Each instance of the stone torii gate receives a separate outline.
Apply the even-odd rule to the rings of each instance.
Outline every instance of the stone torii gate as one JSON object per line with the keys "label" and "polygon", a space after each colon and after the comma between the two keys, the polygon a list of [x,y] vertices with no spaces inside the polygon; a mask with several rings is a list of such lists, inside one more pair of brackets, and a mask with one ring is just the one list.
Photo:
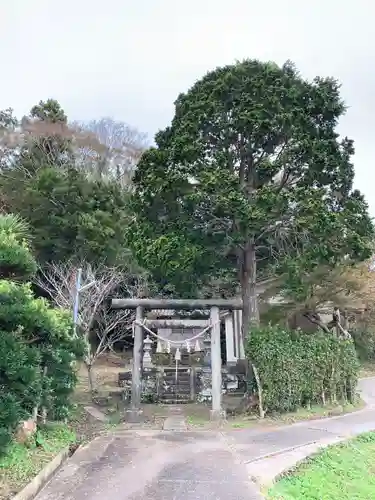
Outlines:
{"label": "stone torii gate", "polygon": [[[136,317],[135,321],[132,376],[131,406],[129,416],[133,421],[139,418],[140,411],[142,384],[142,364],[143,342],[145,320],[144,315],[145,309],[152,310],[183,310],[210,309],[211,352],[212,394],[212,402],[211,419],[216,420],[221,419],[224,415],[222,404],[222,386],[220,324],[221,320],[220,315],[220,308],[227,311],[242,310],[242,299],[212,299],[204,300],[194,299],[190,300],[178,299],[112,299],[112,307],[116,309],[136,309]],[[175,323],[175,320],[163,320],[164,326],[168,326],[168,322]]]}

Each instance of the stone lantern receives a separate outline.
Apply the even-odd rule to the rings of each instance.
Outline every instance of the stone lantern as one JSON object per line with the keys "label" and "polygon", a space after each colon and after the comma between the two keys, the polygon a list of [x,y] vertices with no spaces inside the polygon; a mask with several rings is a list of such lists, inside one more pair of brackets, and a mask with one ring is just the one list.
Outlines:
{"label": "stone lantern", "polygon": [[153,343],[148,334],[146,338],[144,341],[144,345],[143,364],[143,368],[152,368],[153,366],[151,355],[152,345]]}

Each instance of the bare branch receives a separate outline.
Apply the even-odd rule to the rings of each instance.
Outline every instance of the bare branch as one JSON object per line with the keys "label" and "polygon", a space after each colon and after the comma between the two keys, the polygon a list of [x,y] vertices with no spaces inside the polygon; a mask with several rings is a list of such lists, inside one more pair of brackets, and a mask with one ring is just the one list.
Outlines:
{"label": "bare branch", "polygon": [[70,125],[70,128],[73,132],[73,136],[85,137],[87,141],[83,141],[77,143],[78,162],[86,172],[98,176],[103,179],[108,178],[116,179],[124,187],[129,185],[132,176],[135,168],[142,154],[148,146],[147,136],[136,129],[122,122],[116,121],[110,118],[101,118],[103,119],[86,122],[75,122]]}
{"label": "bare branch", "polygon": [[116,311],[111,309],[109,303],[111,296],[119,287],[126,297],[133,298],[140,296],[145,285],[142,278],[134,278],[115,268],[102,267],[92,268],[86,261],[78,265],[71,261],[63,263],[52,263],[41,269],[39,274],[35,279],[35,283],[48,293],[58,307],[72,310],[76,292],[76,276],[78,269],[82,269],[82,286],[90,282],[94,282],[93,286],[83,291],[79,295],[78,334],[82,336],[88,345],[90,344],[90,336],[94,331],[97,338],[97,345],[91,345],[86,361],[90,366],[105,351],[112,348],[115,343],[121,340],[129,333],[133,320],[133,311]]}
{"label": "bare branch", "polygon": [[331,333],[331,332],[327,325],[321,321],[321,320],[318,315],[314,314],[310,312],[306,312],[302,315],[304,316],[311,322],[316,325],[320,327],[321,329],[327,333]]}

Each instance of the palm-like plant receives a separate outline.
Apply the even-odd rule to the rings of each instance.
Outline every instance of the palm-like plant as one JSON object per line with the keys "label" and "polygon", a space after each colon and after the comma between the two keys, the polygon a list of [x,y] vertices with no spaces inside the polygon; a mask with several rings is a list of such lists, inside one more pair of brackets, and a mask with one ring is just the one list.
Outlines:
{"label": "palm-like plant", "polygon": [[0,279],[27,279],[36,272],[36,263],[34,258],[29,249],[28,244],[30,240],[30,236],[28,224],[21,218],[17,215],[12,215],[0,214]]}
{"label": "palm-like plant", "polygon": [[24,241],[27,243],[29,243],[31,239],[30,232],[30,227],[26,221],[16,214],[0,214],[0,234],[10,236],[12,235],[17,241]]}

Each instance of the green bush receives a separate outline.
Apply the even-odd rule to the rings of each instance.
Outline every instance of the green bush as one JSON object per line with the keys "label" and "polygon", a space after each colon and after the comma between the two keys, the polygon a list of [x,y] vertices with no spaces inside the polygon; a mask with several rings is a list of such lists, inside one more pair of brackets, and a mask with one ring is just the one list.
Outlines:
{"label": "green bush", "polygon": [[0,329],[0,445],[0,451],[9,443],[13,432],[20,421],[24,419],[29,418],[32,413],[33,408],[40,403],[41,390],[42,386],[40,368],[40,356],[38,350],[21,342],[19,338],[19,332],[8,332]]}
{"label": "green bush", "polygon": [[291,331],[279,326],[269,326],[251,331],[246,347],[246,353],[248,358],[258,371],[261,384],[264,410],[268,412],[281,412],[294,411],[299,407],[313,403],[323,404],[327,401],[353,401],[359,365],[353,341],[340,339],[335,336],[324,333],[306,334],[300,331]]}
{"label": "green bush", "polygon": [[27,227],[18,217],[0,215],[0,279],[0,290],[0,452],[4,450],[9,443],[16,428],[20,421],[31,417],[37,411],[43,409],[43,414],[54,419],[66,417],[69,410],[70,400],[76,381],[76,375],[74,369],[74,361],[84,355],[84,343],[74,335],[71,314],[65,311],[54,309],[43,299],[36,299],[31,290],[30,284],[22,284],[13,280],[27,279],[36,271],[36,263],[28,248],[26,235]]}
{"label": "green bush", "polygon": [[28,278],[36,272],[37,267],[36,262],[28,247],[28,225],[17,216],[0,214],[0,278],[17,279],[23,279]]}
{"label": "green bush", "polygon": [[37,267],[35,261],[26,245],[24,244],[20,244],[13,235],[2,234],[0,230],[0,278],[8,278],[12,279],[16,277],[19,278],[27,277],[35,273]]}
{"label": "green bush", "polygon": [[50,418],[56,419],[66,417],[69,410],[69,399],[75,387],[76,379],[73,362],[84,354],[84,344],[73,335],[71,315],[65,311],[52,309],[44,299],[35,299],[28,284],[20,285],[10,281],[0,280],[0,386],[1,390],[0,403],[0,449],[7,444],[20,420],[30,417],[34,408],[38,407],[46,410]]}

